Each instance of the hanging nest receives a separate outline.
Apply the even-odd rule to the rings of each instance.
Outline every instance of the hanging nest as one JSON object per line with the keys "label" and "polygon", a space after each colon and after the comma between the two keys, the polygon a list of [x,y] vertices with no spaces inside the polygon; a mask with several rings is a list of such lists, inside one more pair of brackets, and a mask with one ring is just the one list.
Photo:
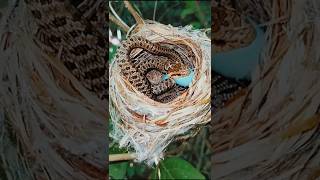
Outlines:
{"label": "hanging nest", "polygon": [[192,134],[190,130],[196,130],[200,126],[209,122],[211,117],[210,108],[211,67],[210,63],[211,59],[211,42],[204,32],[197,30],[192,30],[190,26],[179,28],[161,24],[153,21],[145,21],[145,23],[133,27],[127,36],[140,36],[145,38],[152,42],[162,43],[162,45],[173,46],[180,55],[187,53],[193,54],[186,62],[190,67],[194,68],[195,74],[192,84],[189,88],[183,89],[180,95],[171,99],[171,101],[161,102],[149,98],[137,90],[120,75],[120,70],[116,61],[112,62],[110,66],[109,83],[109,92],[110,100],[109,107],[113,128],[109,135],[119,142],[120,147],[130,147],[136,152],[136,160],[140,162],[146,160],[148,164],[157,163],[163,156],[163,152],[170,142],[182,136],[189,136]]}
{"label": "hanging nest", "polygon": [[319,116],[320,92],[320,70],[319,37],[320,23],[317,19],[320,15],[319,1],[305,0],[293,3],[292,1],[261,1],[248,0],[240,2],[239,7],[246,3],[246,9],[264,9],[269,19],[258,23],[266,28],[265,35],[267,42],[266,46],[261,55],[262,64],[257,68],[253,75],[251,84],[240,97],[213,116],[210,141],[213,151],[212,162],[211,179],[260,179],[314,179],[319,176],[319,160],[320,156],[319,149]]}

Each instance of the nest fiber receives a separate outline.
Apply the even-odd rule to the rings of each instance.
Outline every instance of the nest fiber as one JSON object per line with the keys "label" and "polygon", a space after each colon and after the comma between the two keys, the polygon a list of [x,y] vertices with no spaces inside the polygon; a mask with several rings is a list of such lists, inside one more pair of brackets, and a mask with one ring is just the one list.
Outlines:
{"label": "nest fiber", "polygon": [[252,75],[252,81],[245,94],[231,104],[215,114],[212,120],[212,130],[210,138],[211,148],[213,149],[211,179],[260,179],[319,179],[319,165],[320,153],[319,149],[320,89],[320,56],[319,52],[320,12],[320,2],[312,0],[291,1],[287,0],[281,1],[263,1],[245,0],[240,3],[246,3],[251,9],[265,9],[268,21],[262,21],[258,24],[265,27],[266,44],[260,58],[261,62]]}
{"label": "nest fiber", "polygon": [[195,56],[191,63],[194,67],[194,77],[191,86],[181,95],[167,103],[161,103],[153,100],[138,91],[121,76],[119,67],[116,61],[113,61],[110,66],[109,76],[110,80],[109,91],[110,100],[109,107],[113,128],[109,135],[119,142],[120,147],[127,147],[133,149],[136,155],[136,161],[140,162],[145,161],[149,164],[157,163],[163,156],[163,152],[170,142],[182,136],[190,135],[191,131],[210,121],[211,113],[210,109],[211,81],[211,67],[210,62],[211,58],[211,42],[204,32],[197,30],[192,30],[190,26],[184,27],[174,27],[147,20],[145,24],[136,26],[130,32],[128,36],[136,35],[144,37],[152,42],[176,44],[182,46],[187,47],[188,50],[192,51]]}

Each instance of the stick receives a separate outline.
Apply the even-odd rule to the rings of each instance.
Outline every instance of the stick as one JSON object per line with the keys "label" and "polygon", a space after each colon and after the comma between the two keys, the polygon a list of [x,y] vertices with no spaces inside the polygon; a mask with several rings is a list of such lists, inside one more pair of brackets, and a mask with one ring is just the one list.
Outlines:
{"label": "stick", "polygon": [[153,15],[153,21],[155,21],[156,12],[157,6],[157,1],[155,1],[155,3]]}
{"label": "stick", "polygon": [[120,18],[113,8],[111,4],[111,2],[109,2],[109,7],[113,15],[109,14],[109,19],[113,22],[119,26],[125,31],[127,32],[129,30],[129,26]]}
{"label": "stick", "polygon": [[110,20],[117,25],[126,32],[128,32],[129,28],[129,26],[125,24],[122,24],[121,21],[120,21],[115,17],[113,15],[109,14],[109,20]]}
{"label": "stick", "polygon": [[132,15],[136,21],[137,25],[141,25],[144,24],[144,20],[143,19],[132,6],[129,1],[124,1],[125,6]]}
{"label": "stick", "polygon": [[136,155],[133,153],[127,153],[123,154],[113,154],[109,155],[109,162],[119,161],[123,161],[132,160],[136,158]]}

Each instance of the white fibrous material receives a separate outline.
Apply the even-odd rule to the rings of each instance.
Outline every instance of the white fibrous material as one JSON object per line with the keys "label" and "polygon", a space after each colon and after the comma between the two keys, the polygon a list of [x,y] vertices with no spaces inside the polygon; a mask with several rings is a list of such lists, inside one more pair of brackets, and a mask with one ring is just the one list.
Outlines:
{"label": "white fibrous material", "polygon": [[195,55],[195,59],[193,60],[195,75],[192,84],[186,92],[169,103],[161,103],[148,98],[148,97],[138,91],[132,86],[121,76],[118,64],[114,60],[110,65],[109,78],[109,92],[110,100],[109,105],[110,115],[113,127],[112,131],[110,131],[110,136],[120,143],[120,147],[127,147],[133,149],[136,155],[136,161],[140,162],[144,161],[150,165],[157,162],[163,157],[163,153],[168,144],[180,136],[188,135],[194,129],[209,122],[211,115],[211,107],[210,103],[211,89],[211,40],[207,37],[205,33],[198,30],[192,30],[190,26],[184,27],[174,27],[165,25],[151,21],[147,21],[144,25],[130,31],[135,35],[141,36],[153,42],[167,42],[181,44],[190,47]]}

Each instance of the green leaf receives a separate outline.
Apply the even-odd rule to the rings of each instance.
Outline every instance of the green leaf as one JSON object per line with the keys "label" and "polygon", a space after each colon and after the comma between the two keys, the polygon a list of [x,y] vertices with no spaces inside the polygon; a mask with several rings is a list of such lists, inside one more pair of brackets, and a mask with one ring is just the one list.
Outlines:
{"label": "green leaf", "polygon": [[113,56],[116,54],[117,46],[116,46],[112,44],[110,48],[109,46],[109,61],[111,64]]}
{"label": "green leaf", "polygon": [[114,163],[109,165],[109,174],[112,178],[113,179],[124,179],[126,175],[126,173],[128,166],[129,163],[127,162],[122,162],[118,163]]}
{"label": "green leaf", "polygon": [[109,145],[109,154],[117,154],[124,153],[128,152],[126,148],[119,148],[119,145],[117,144],[115,144],[110,147]]}
{"label": "green leaf", "polygon": [[109,132],[113,131],[113,123],[111,119],[109,117],[109,124],[108,122],[109,127],[109,129],[108,127]]}
{"label": "green leaf", "polygon": [[186,4],[186,8],[190,9],[194,9],[195,5],[196,7],[196,2],[194,1],[187,1],[185,2]]}
{"label": "green leaf", "polygon": [[194,13],[196,11],[193,9],[183,9],[180,15],[182,19],[183,18],[184,18],[189,15]]}
{"label": "green leaf", "polygon": [[201,24],[198,22],[193,22],[191,23],[193,27],[193,29],[200,29],[201,28]]}
{"label": "green leaf", "polygon": [[[109,174],[112,179],[124,179],[126,177],[127,171],[129,164],[129,162],[117,162],[109,164]],[[116,143],[115,143],[111,146],[109,146],[109,154],[118,154],[125,153],[128,151],[124,148],[119,148],[119,145]]]}
{"label": "green leaf", "polygon": [[136,164],[135,169],[136,174],[141,175],[144,173],[147,168],[144,164]]}
{"label": "green leaf", "polygon": [[204,176],[188,162],[180,158],[176,157],[172,157],[164,160],[159,163],[158,167],[154,169],[151,175],[151,179],[159,179],[158,175],[159,173],[160,170],[160,179],[195,179],[200,180],[205,179],[205,176]]}
{"label": "green leaf", "polygon": [[147,168],[147,166],[143,164],[137,163],[132,163],[132,166],[129,166],[127,170],[127,176],[129,177],[133,177],[134,175],[143,176],[143,175],[145,172]]}
{"label": "green leaf", "polygon": [[135,174],[135,170],[134,166],[131,167],[130,165],[127,170],[127,176],[130,177],[134,176]]}

